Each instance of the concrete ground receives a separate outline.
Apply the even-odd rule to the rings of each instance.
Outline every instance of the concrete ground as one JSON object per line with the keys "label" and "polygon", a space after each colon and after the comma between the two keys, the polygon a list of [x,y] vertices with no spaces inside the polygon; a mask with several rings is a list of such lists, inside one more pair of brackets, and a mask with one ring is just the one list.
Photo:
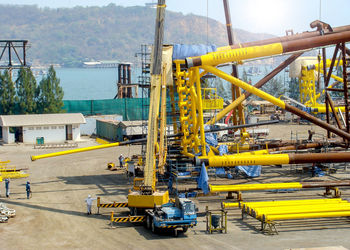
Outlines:
{"label": "concrete ground", "polygon": [[[206,205],[211,209],[219,208],[221,202],[225,200],[226,195],[194,198],[195,202],[199,208],[198,225],[194,228],[176,238],[169,233],[158,235],[153,234],[141,225],[121,224],[111,228],[109,221],[110,211],[120,211],[126,213],[128,209],[101,209],[101,215],[96,215],[96,202],[93,207],[93,215],[87,216],[86,211],[85,199],[90,193],[93,197],[100,196],[103,202],[126,201],[126,196],[132,185],[132,179],[128,179],[123,170],[113,171],[106,170],[107,162],[116,162],[120,152],[127,156],[140,152],[140,146],[126,146],[93,151],[77,154],[39,160],[32,163],[29,156],[64,150],[65,149],[36,149],[28,145],[17,145],[13,146],[0,146],[0,160],[11,160],[11,164],[19,168],[29,168],[30,177],[26,179],[16,179],[10,181],[10,199],[4,198],[4,182],[0,184],[1,197],[0,202],[4,202],[8,207],[16,209],[16,217],[10,219],[8,223],[0,224],[0,249],[164,249],[281,249],[341,246],[350,249],[350,220],[346,218],[339,218],[286,221],[277,226],[280,234],[271,236],[263,234],[259,231],[260,223],[251,217],[242,221],[239,210],[235,209],[229,212],[227,234],[215,233],[211,235],[205,232],[206,225],[204,213]],[[263,168],[262,176],[251,181],[260,182],[310,180],[330,180],[349,179],[350,173],[341,168],[336,174],[323,177],[311,177],[307,174],[297,174],[294,168],[286,166],[282,168],[268,167]],[[321,198],[324,190],[313,190],[287,193],[255,192],[244,193],[243,198],[249,201],[288,199]],[[291,127],[278,127],[273,128],[275,134],[290,136]],[[25,183],[27,179],[31,181],[33,194],[31,199],[26,200]],[[341,188],[343,198],[350,198],[350,189]],[[79,148],[97,144],[92,140],[79,144]],[[299,136],[305,132],[304,139],[310,126],[299,128]],[[227,179],[213,178],[211,183],[224,183]],[[240,183],[247,182],[246,178],[230,181]]]}

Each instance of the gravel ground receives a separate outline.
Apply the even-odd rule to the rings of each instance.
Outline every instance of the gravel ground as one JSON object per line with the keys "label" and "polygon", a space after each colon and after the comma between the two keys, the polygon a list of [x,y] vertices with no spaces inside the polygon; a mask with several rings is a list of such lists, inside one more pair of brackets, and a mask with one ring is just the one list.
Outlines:
{"label": "gravel ground", "polygon": [[[126,201],[126,196],[132,185],[132,179],[128,179],[123,170],[113,171],[106,170],[107,162],[116,162],[120,152],[127,156],[140,152],[140,146],[126,146],[93,151],[77,154],[39,160],[34,162],[30,162],[30,156],[63,150],[64,149],[35,149],[29,145],[14,145],[12,146],[0,146],[0,160],[11,160],[11,164],[19,168],[28,168],[33,194],[32,199],[26,200],[25,183],[27,179],[12,180],[10,184],[10,199],[4,198],[4,183],[0,183],[1,196],[0,201],[5,203],[8,207],[16,209],[16,217],[10,219],[8,223],[0,224],[1,249],[191,249],[281,249],[317,247],[342,246],[350,249],[350,220],[346,218],[302,220],[284,222],[277,226],[280,234],[272,236],[261,234],[259,222],[251,218],[242,221],[239,209],[234,209],[228,213],[228,234],[215,233],[211,235],[205,233],[205,205],[212,209],[219,208],[221,202],[225,200],[225,195],[194,198],[195,202],[199,208],[198,226],[175,238],[169,233],[155,235],[148,231],[141,225],[121,224],[111,228],[109,221],[110,211],[128,212],[126,209],[101,209],[101,215],[96,215],[97,210],[94,202],[93,215],[86,216],[85,198],[90,194],[94,197],[100,196],[103,202]],[[334,174],[323,177],[311,177],[307,174],[297,174],[294,167],[286,166],[282,168],[270,167],[263,167],[262,176],[256,179],[234,179],[231,183],[240,183],[251,181],[256,183],[263,182],[309,180],[330,180],[349,179],[350,171],[339,170]],[[287,193],[257,192],[243,193],[244,199],[248,201],[287,199],[320,198],[324,190],[313,190]],[[324,131],[309,125],[270,125],[270,138],[281,138],[290,139],[291,131],[302,139],[307,138],[307,130],[311,128],[324,135]],[[88,140],[79,144],[79,148],[97,144],[94,141]],[[342,197],[350,199],[350,189],[342,188]],[[226,179],[212,178],[211,183],[226,183]]]}

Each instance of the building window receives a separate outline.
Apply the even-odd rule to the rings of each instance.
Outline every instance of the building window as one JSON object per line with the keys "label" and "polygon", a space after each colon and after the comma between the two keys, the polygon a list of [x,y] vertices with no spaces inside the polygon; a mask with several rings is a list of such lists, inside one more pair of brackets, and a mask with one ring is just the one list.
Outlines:
{"label": "building window", "polygon": [[62,126],[59,126],[59,129],[64,129],[66,127]]}
{"label": "building window", "polygon": [[29,127],[28,130],[34,130],[34,127]]}
{"label": "building window", "polygon": [[73,125],[73,128],[79,128],[79,126],[77,125]]}
{"label": "building window", "polygon": [[43,128],[44,130],[48,130],[50,128],[48,126],[44,126]]}
{"label": "building window", "polygon": [[57,126],[51,126],[51,129],[57,129]]}
{"label": "building window", "polygon": [[43,128],[39,127],[36,127],[36,130],[41,130]]}

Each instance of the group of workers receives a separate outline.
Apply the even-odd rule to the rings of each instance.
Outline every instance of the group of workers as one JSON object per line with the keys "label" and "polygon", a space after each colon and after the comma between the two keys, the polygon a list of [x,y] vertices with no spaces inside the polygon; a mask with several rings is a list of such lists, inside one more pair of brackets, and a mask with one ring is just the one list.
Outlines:
{"label": "group of workers", "polygon": [[[5,181],[5,194],[8,199],[10,195],[10,179],[6,178]],[[32,194],[31,189],[30,183],[28,180],[26,183],[26,188],[27,198],[28,200],[31,196],[31,192]]]}

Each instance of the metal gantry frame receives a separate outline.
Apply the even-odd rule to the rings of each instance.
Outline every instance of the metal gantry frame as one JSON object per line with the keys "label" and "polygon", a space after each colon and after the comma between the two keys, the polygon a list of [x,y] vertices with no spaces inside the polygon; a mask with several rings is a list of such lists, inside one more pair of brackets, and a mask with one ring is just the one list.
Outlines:
{"label": "metal gantry frame", "polygon": [[[0,49],[1,47],[0,61],[6,61],[4,62],[8,64],[2,64],[0,65],[0,69],[19,69],[23,67],[30,67],[27,63],[26,56],[26,51],[28,47],[28,40],[0,40]],[[20,54],[18,49],[22,50]]]}

